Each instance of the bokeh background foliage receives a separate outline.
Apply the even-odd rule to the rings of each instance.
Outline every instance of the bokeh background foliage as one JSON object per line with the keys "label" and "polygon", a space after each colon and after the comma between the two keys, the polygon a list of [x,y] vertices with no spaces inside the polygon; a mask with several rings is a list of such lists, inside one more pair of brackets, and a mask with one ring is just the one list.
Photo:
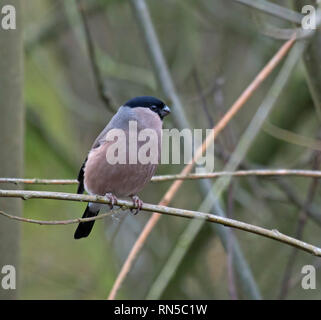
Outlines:
{"label": "bokeh background foliage", "polygon": [[[75,178],[92,142],[112,116],[98,95],[88,55],[82,22],[74,0],[29,0],[23,3],[24,58],[25,143],[24,177]],[[194,128],[209,128],[217,122],[283,42],[262,35],[254,17],[254,10],[229,0],[165,0],[161,1],[151,0],[147,4],[169,68],[188,119]],[[150,215],[143,212],[135,217],[126,214],[97,222],[90,238],[80,241],[73,240],[75,225],[63,226],[41,226],[30,224],[22,224],[19,297],[27,299],[100,299],[106,297],[126,256]],[[95,0],[83,2],[95,48],[97,60],[108,93],[116,107],[136,95],[153,95],[165,99],[152,68],[147,49],[128,1]],[[232,298],[229,291],[228,258],[215,231],[205,223],[161,297],[169,299],[217,299]],[[233,218],[269,228],[276,228],[285,234],[294,235],[300,211],[274,183],[278,179],[235,178],[224,198],[225,208]],[[145,298],[188,223],[185,219],[164,216],[154,230],[119,293],[119,298]],[[275,126],[315,140],[320,126],[306,80],[304,65],[299,62],[267,122]],[[264,299],[276,298],[279,293],[286,265],[293,248],[243,231],[234,231]],[[308,145],[298,145],[296,140],[266,125],[257,137],[246,159],[247,163],[274,168],[312,168],[311,159],[316,152]],[[215,149],[231,152],[263,99],[278,71],[274,71],[216,141]],[[85,204],[65,201],[31,200],[23,202],[23,215],[34,219],[59,220],[81,216]],[[288,298],[321,298],[321,290],[302,290],[299,282],[303,264],[316,264],[316,258],[300,251],[293,265],[294,270]],[[186,181],[171,206],[196,210],[202,200],[198,184],[192,181]],[[150,185],[140,196],[146,202],[157,203],[171,184],[167,182]],[[320,244],[320,226],[308,219],[303,239],[316,245]],[[288,178],[287,182],[301,198],[305,199],[311,179]],[[76,186],[28,186],[29,189],[75,192]],[[178,165],[161,165],[157,174],[178,173],[182,167]],[[277,26],[292,25],[265,15],[264,19]],[[220,170],[224,164],[219,154],[215,159],[215,171]],[[274,1],[291,9],[297,1]],[[316,209],[320,207],[320,187],[313,200]],[[169,116],[165,123],[166,128],[174,128],[174,121]],[[245,298],[236,280],[237,298]]]}

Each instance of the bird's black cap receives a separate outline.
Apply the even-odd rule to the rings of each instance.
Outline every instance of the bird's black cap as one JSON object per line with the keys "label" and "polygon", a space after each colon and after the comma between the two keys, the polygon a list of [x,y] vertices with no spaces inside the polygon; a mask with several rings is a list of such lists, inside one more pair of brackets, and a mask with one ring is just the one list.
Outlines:
{"label": "bird's black cap", "polygon": [[153,111],[159,115],[161,119],[171,112],[168,106],[162,101],[154,97],[150,96],[138,96],[127,101],[124,105],[125,106],[132,108],[139,107],[148,108]]}

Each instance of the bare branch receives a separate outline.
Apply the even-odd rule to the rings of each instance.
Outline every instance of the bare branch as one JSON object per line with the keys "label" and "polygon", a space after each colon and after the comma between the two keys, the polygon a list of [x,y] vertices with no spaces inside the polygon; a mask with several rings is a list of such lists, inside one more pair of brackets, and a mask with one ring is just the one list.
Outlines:
{"label": "bare branch", "polygon": [[[288,236],[275,229],[271,230],[249,224],[239,221],[207,213],[176,208],[158,205],[144,203],[142,209],[143,211],[154,212],[167,215],[201,220],[219,224],[256,234],[265,237],[270,238],[297,248],[317,256],[321,256],[321,248],[312,245]],[[0,197],[21,198],[25,200],[32,199],[49,199],[75,201],[100,203],[105,204],[110,204],[110,200],[102,196],[81,195],[77,194],[53,192],[32,191],[22,190],[0,190]],[[45,224],[54,224],[55,221],[48,222],[17,217],[12,216],[2,212],[0,213],[9,218],[25,222]],[[56,224],[68,224],[99,219],[99,216],[90,218],[82,219],[66,220],[62,223],[62,221],[56,221]],[[136,208],[133,202],[119,199],[118,200],[116,205],[122,208]],[[104,215],[109,215],[112,213],[108,213]]]}
{"label": "bare branch", "polygon": [[106,89],[98,65],[96,57],[94,44],[91,36],[89,26],[87,20],[86,14],[81,0],[77,0],[76,2],[78,10],[82,20],[85,35],[86,43],[87,48],[90,61],[93,72],[96,85],[98,93],[101,99],[104,103],[106,107],[109,111],[113,113],[116,111],[109,96],[106,92]]}
{"label": "bare branch", "polygon": [[111,212],[101,214],[98,216],[87,218],[80,218],[65,220],[58,220],[50,221],[38,220],[20,217],[18,216],[11,215],[0,210],[0,215],[2,215],[10,219],[15,220],[22,222],[37,224],[42,225],[65,225],[91,221],[101,219],[112,215],[116,213],[115,210],[109,211]]}
{"label": "bare branch", "polygon": [[153,182],[159,182],[175,180],[186,180],[207,179],[216,178],[224,176],[242,177],[255,176],[271,177],[274,176],[291,176],[308,177],[321,178],[321,171],[311,170],[289,169],[258,169],[256,170],[248,170],[228,171],[224,171],[208,173],[193,174],[181,175],[183,174],[154,176],[152,179]]}
{"label": "bare branch", "polygon": [[79,182],[75,179],[50,179],[32,178],[0,178],[0,183],[12,183],[17,185],[20,184],[26,184],[45,185],[69,185],[78,184]]}
{"label": "bare branch", "polygon": [[[253,169],[251,170],[225,171],[214,172],[210,173],[201,173],[199,174],[193,173],[185,175],[181,174],[165,175],[161,175],[152,177],[152,182],[163,182],[177,180],[189,180],[208,179],[217,178],[223,176],[243,177],[254,176],[270,177],[277,176],[295,176],[300,177],[321,178],[321,171],[317,170],[288,169]],[[0,183],[26,184],[45,185],[75,185],[79,182],[75,179],[58,179],[22,178],[0,178]]]}

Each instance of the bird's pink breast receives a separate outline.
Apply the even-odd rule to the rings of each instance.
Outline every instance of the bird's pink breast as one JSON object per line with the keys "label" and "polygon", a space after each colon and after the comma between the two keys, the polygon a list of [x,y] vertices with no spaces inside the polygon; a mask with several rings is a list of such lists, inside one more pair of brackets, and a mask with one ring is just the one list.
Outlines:
{"label": "bird's pink breast", "polygon": [[[121,163],[111,164],[106,161],[106,153],[113,142],[107,142],[107,141],[98,147],[91,150],[88,156],[84,171],[84,185],[87,192],[91,194],[104,195],[107,193],[112,193],[117,197],[121,197],[134,195],[141,191],[150,180],[154,174],[157,168],[157,164],[147,163],[149,164],[143,164],[139,162],[132,164],[129,163],[129,153],[128,132],[126,132],[126,150],[122,150],[122,152],[126,152],[126,164],[119,164]],[[157,127],[158,144],[157,148],[158,152],[158,161],[160,161],[161,145],[161,127]],[[145,142],[137,141],[137,149],[138,151]]]}

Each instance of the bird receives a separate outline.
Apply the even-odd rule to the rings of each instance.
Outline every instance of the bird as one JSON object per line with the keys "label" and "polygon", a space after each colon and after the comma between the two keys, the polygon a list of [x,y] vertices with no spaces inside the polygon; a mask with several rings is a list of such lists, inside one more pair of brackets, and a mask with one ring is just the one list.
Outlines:
{"label": "bird", "polygon": [[[110,202],[111,210],[117,202],[117,197],[131,197],[136,208],[135,214],[141,210],[143,203],[137,194],[142,190],[151,179],[155,172],[160,161],[161,153],[162,130],[163,120],[171,111],[169,107],[160,99],[150,96],[139,96],[129,100],[121,106],[95,140],[87,156],[80,169],[78,176],[78,188],[77,193],[81,195],[85,191],[91,195],[96,195],[105,196]],[[129,142],[131,135],[131,123],[137,124],[137,135],[149,129],[155,132],[156,140],[151,142],[156,145],[157,161],[147,163],[139,160],[135,163],[130,161],[130,151],[134,150],[136,157],[144,142],[136,139],[136,146]],[[85,238],[89,235],[93,227],[95,220],[85,222],[80,222],[74,234],[75,239]],[[103,204],[89,202],[81,218],[85,218],[97,216]],[[121,140],[121,136],[116,140],[110,141],[110,135],[120,129],[124,134],[122,137],[125,142],[120,149],[113,153],[116,141]],[[119,157],[125,155],[125,161],[116,163],[107,160],[109,154]],[[149,151],[150,154],[156,148],[152,148]]]}

